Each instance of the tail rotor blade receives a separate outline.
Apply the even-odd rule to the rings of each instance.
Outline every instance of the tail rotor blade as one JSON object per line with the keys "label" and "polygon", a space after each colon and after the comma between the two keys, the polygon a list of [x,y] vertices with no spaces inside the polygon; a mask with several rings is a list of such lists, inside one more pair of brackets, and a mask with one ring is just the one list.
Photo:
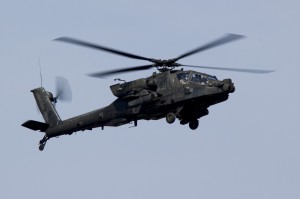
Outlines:
{"label": "tail rotor blade", "polygon": [[59,77],[56,77],[56,96],[55,98],[60,101],[65,102],[71,102],[72,100],[72,93],[71,88],[68,82],[65,78],[61,77],[57,76]]}

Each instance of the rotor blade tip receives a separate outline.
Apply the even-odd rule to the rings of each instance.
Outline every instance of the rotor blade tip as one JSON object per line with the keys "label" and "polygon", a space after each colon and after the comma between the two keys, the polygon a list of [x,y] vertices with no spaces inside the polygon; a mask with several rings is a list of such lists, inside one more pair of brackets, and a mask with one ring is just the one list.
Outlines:
{"label": "rotor blade tip", "polygon": [[243,39],[241,38],[245,38],[248,36],[238,34],[230,33],[229,33],[226,35],[231,36],[237,38]]}
{"label": "rotor blade tip", "polygon": [[59,37],[52,40],[53,41],[59,41],[63,39],[65,37]]}
{"label": "rotor blade tip", "polygon": [[99,74],[89,73],[90,74],[86,74],[86,76],[96,78],[100,78],[104,79],[105,78],[104,75]]}

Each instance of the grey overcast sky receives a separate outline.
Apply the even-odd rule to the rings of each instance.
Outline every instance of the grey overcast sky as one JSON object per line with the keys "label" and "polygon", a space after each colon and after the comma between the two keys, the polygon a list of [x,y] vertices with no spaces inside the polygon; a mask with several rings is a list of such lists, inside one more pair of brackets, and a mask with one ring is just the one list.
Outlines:
{"label": "grey overcast sky", "polygon": [[[206,0],[170,1],[162,0],[82,1],[0,0],[0,7],[1,127],[0,152],[0,198],[11,199],[24,198],[37,199],[63,198],[148,199],[168,198],[211,199],[266,199],[300,199],[300,130],[299,114],[300,30],[300,1],[294,0]],[[96,129],[50,140],[43,152],[38,151],[38,142],[43,135],[19,126],[28,119],[43,121],[41,115],[37,113],[34,99],[30,90],[40,86],[38,59],[42,61],[43,87],[53,92],[55,76],[63,76],[69,80],[73,91],[73,102],[69,104],[57,104],[59,115],[64,119],[107,105],[115,99],[108,87],[114,83],[113,78],[99,79],[87,77],[88,73],[128,66],[148,64],[142,61],[133,60],[94,50],[51,41],[57,37],[68,36],[86,40],[144,56],[159,58],[172,58],[207,42],[228,33],[247,35],[245,39],[183,59],[182,63],[223,67],[232,67],[277,70],[269,75],[258,75],[208,70],[201,71],[216,75],[219,79],[232,78],[237,88],[226,102],[210,107],[210,114],[200,120],[200,127],[195,132],[177,122],[171,126],[164,121],[140,121],[136,129],[127,125],[116,128]],[[115,76],[128,80],[150,76],[154,70],[150,70]]]}

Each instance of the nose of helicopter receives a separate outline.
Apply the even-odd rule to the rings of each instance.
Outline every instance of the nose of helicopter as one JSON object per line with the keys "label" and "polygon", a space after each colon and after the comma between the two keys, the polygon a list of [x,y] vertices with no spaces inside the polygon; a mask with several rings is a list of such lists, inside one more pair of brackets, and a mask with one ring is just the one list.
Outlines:
{"label": "nose of helicopter", "polygon": [[227,92],[232,93],[235,91],[235,87],[234,84],[231,79],[224,79],[223,82],[224,83],[222,87],[223,91]]}

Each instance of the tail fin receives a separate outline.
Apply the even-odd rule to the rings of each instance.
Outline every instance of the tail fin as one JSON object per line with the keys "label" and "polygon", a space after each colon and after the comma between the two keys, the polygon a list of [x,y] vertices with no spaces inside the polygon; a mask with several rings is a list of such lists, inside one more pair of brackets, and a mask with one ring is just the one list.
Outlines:
{"label": "tail fin", "polygon": [[62,122],[52,102],[54,101],[53,94],[47,91],[42,87],[39,88],[33,89],[32,91],[39,109],[46,123],[51,127],[58,125]]}

